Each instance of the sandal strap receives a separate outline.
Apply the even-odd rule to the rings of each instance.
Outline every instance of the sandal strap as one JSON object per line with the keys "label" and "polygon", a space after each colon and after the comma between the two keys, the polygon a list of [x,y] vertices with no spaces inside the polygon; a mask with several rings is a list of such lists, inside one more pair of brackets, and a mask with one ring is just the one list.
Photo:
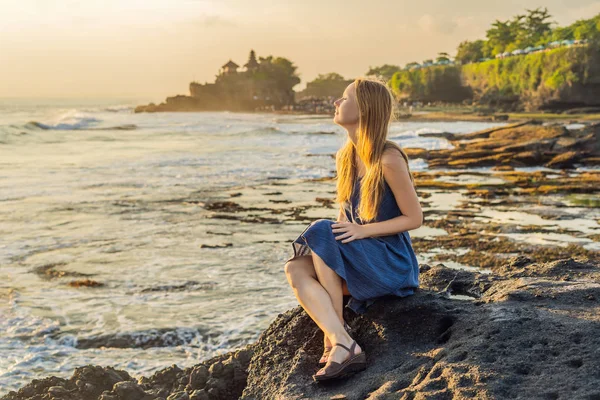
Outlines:
{"label": "sandal strap", "polygon": [[342,347],[347,350],[350,354],[350,357],[355,356],[354,351],[357,344],[357,343],[354,339],[350,348],[340,343],[336,343],[331,347],[335,346],[339,346]]}

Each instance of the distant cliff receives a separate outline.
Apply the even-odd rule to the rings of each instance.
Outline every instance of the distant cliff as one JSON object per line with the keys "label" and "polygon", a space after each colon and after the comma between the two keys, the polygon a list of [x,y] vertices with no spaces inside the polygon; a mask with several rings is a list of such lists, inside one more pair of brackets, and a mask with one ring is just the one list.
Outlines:
{"label": "distant cliff", "polygon": [[391,87],[401,99],[428,102],[437,101],[455,103],[466,101],[513,110],[556,110],[580,107],[600,107],[600,45],[589,45],[565,47],[519,56],[510,57],[463,65],[435,66],[413,70],[406,70],[395,73],[390,81]]}

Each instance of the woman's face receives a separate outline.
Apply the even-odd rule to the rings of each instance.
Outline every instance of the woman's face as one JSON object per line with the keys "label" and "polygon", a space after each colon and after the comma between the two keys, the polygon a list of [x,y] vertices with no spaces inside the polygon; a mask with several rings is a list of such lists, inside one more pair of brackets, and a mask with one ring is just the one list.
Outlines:
{"label": "woman's face", "polygon": [[343,94],[343,96],[334,102],[336,109],[333,122],[345,128],[351,128],[358,124],[359,120],[359,113],[358,104],[356,98],[356,91],[354,81],[348,85]]}

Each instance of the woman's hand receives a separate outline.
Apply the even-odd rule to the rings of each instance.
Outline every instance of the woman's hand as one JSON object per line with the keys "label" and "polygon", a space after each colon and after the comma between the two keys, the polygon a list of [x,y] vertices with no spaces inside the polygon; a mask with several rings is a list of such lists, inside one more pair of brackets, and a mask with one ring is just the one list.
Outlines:
{"label": "woman's hand", "polygon": [[[358,224],[350,222],[337,222],[331,225],[336,240],[342,240],[342,243],[346,243],[352,241],[356,239],[362,239],[367,237],[365,230],[363,225]],[[335,236],[335,233],[342,233],[341,235]]]}

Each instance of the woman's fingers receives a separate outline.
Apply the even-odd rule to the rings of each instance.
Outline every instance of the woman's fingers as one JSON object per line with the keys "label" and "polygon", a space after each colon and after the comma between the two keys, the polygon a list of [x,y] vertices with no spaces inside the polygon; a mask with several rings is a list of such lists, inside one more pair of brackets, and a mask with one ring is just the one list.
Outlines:
{"label": "woman's fingers", "polygon": [[335,236],[336,240],[338,240],[346,238],[352,235],[350,232],[348,232],[337,236]]}

